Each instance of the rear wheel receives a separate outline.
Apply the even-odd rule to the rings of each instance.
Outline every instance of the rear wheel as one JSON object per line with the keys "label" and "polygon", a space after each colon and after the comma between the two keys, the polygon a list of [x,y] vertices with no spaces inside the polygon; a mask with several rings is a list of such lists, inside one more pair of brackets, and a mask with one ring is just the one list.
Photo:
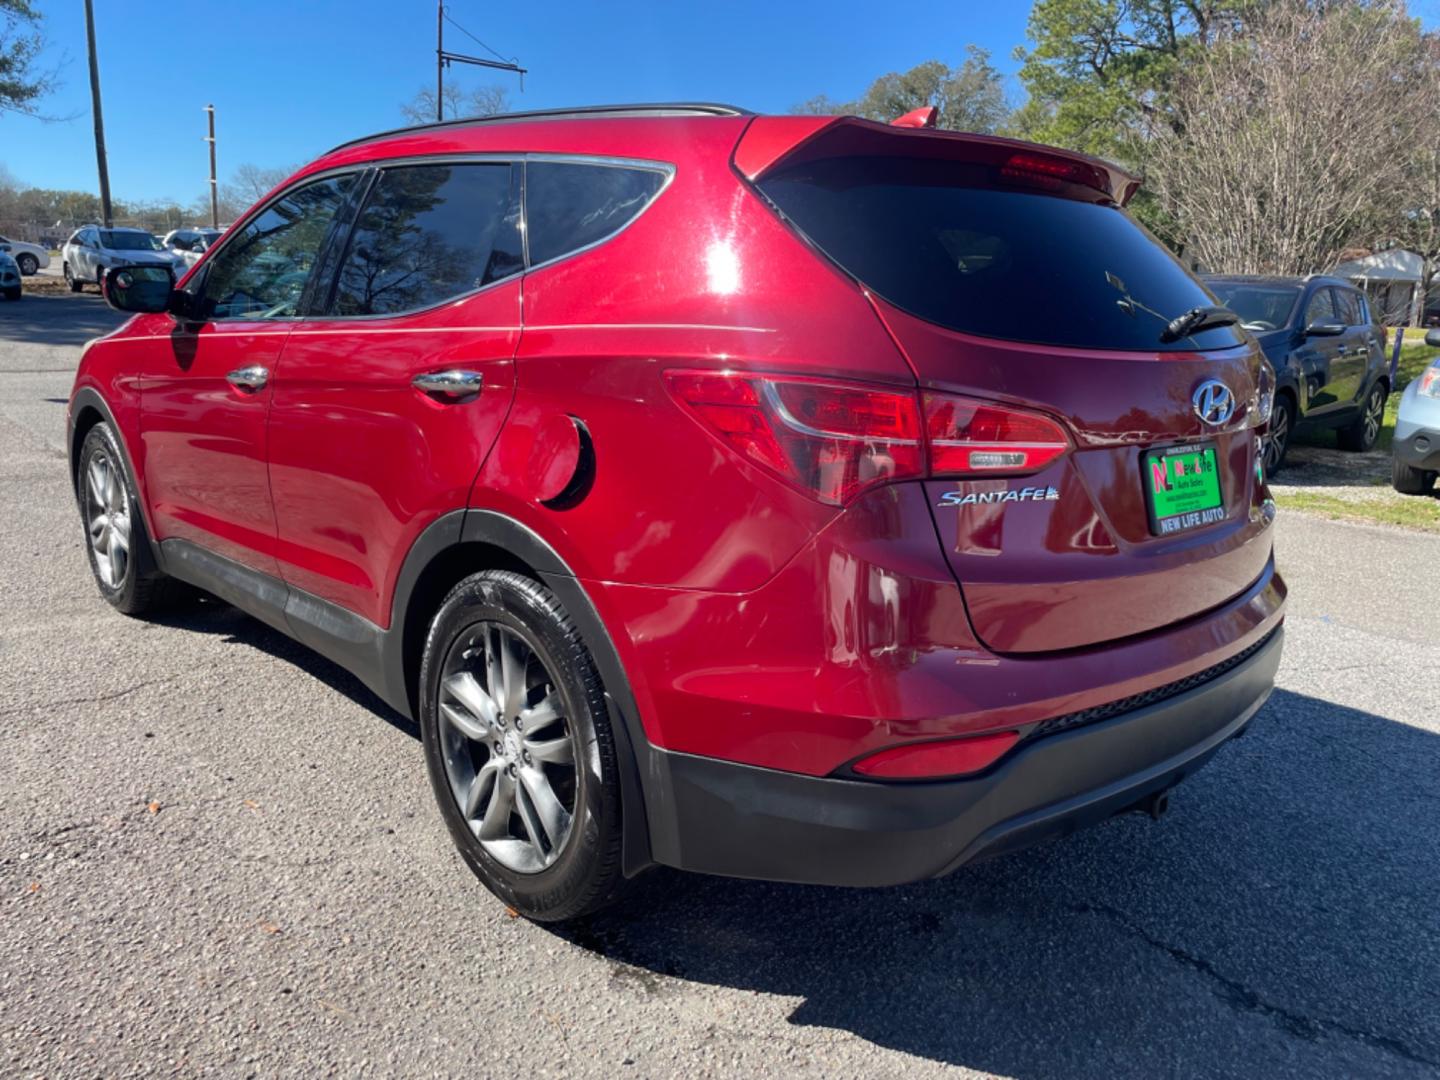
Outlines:
{"label": "rear wheel", "polygon": [[1267,478],[1278,472],[1283,464],[1295,423],[1295,406],[1287,392],[1277,395],[1274,402],[1268,430],[1264,443],[1264,470]]}
{"label": "rear wheel", "polygon": [[1382,422],[1387,394],[1386,389],[1382,384],[1377,384],[1369,392],[1362,407],[1361,412],[1354,422],[1338,431],[1338,445],[1343,450],[1359,452],[1371,450],[1377,441]]}
{"label": "rear wheel", "polygon": [[433,622],[426,642],[420,677],[420,725],[430,781],[451,836],[474,874],[505,903],[535,921],[559,921],[588,914],[614,901],[625,883],[620,868],[621,812],[617,758],[601,682],[580,635],[559,601],[537,581],[510,571],[487,571],[467,577],[450,592]]}
{"label": "rear wheel", "polygon": [[38,260],[36,256],[30,253],[22,253],[16,259],[17,265],[21,274],[25,276],[32,276],[38,272],[39,266]]}
{"label": "rear wheel", "polygon": [[105,600],[125,614],[141,615],[166,607],[176,591],[176,583],[155,567],[150,553],[149,540],[135,490],[127,471],[115,436],[108,423],[100,422],[89,431],[82,446],[79,468],[80,507],[86,532],[87,555],[98,587]]}
{"label": "rear wheel", "polygon": [[1437,474],[1433,471],[1416,469],[1395,458],[1392,462],[1392,485],[1397,492],[1409,495],[1427,495],[1432,491]]}

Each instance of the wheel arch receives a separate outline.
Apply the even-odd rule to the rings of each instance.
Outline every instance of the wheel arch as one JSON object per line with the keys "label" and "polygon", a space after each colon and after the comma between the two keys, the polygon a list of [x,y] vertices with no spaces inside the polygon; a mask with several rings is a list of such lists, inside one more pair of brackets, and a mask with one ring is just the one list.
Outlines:
{"label": "wheel arch", "polygon": [[447,512],[425,529],[413,544],[398,575],[391,605],[391,620],[382,651],[384,698],[413,719],[418,719],[420,662],[432,618],[450,589],[466,576],[487,569],[513,570],[540,581],[556,595],[569,614],[591,654],[603,685],[617,746],[622,795],[623,865],[628,877],[652,864],[645,791],[641,781],[644,762],[653,751],[645,734],[629,680],[612,639],[585,587],[555,550],[528,526],[506,515],[487,510],[469,509]]}
{"label": "wheel arch", "polygon": [[159,541],[155,532],[141,477],[137,471],[124,432],[104,398],[94,387],[84,386],[75,391],[71,399],[69,411],[67,444],[68,466],[74,497],[79,506],[79,482],[80,455],[86,436],[100,422],[108,424],[118,445],[125,467],[135,491],[154,566],[163,566],[158,548]]}

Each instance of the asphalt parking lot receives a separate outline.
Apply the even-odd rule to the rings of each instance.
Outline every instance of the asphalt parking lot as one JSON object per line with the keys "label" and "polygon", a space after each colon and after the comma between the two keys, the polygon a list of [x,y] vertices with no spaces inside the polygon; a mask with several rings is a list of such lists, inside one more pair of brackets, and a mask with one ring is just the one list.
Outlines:
{"label": "asphalt parking lot", "polygon": [[510,918],[460,863],[432,806],[415,730],[335,666],[217,602],[147,625],[112,612],[93,591],[64,465],[64,407],[82,342],[119,322],[92,294],[0,303],[0,983],[0,1074],[17,1075],[428,1073],[479,1076],[907,1076],[994,1074],[1017,1077],[1411,1077],[1440,1073],[1440,537],[1284,515],[1277,543],[1292,597],[1280,687],[1251,730],[1179,791],[1159,824],[1134,816],[931,883],[880,892],[802,888],[653,873],[621,911],[563,931]]}

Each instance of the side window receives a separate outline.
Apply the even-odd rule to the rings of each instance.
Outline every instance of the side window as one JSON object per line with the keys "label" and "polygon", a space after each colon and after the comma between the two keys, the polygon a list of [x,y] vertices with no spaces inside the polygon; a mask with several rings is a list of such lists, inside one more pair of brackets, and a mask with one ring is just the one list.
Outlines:
{"label": "side window", "polygon": [[312,267],[331,222],[355,178],[351,174],[307,183],[272,203],[244,226],[212,261],[203,286],[202,315],[208,319],[262,319],[294,315]]}
{"label": "side window", "polygon": [[530,264],[539,265],[610,237],[634,219],[656,197],[665,184],[669,173],[658,168],[560,162],[530,161],[526,167],[526,209]]}
{"label": "side window", "polygon": [[1349,326],[1354,327],[1362,325],[1361,310],[1358,294],[1346,289],[1334,289],[1336,306],[1342,322]]}
{"label": "side window", "polygon": [[334,298],[326,313],[341,316],[391,315],[426,308],[517,273],[523,268],[517,172],[509,162],[404,166],[385,169],[376,180],[357,219],[337,279]]}
{"label": "side window", "polygon": [[1332,290],[1328,288],[1320,288],[1312,297],[1307,306],[1304,321],[1305,326],[1317,324],[1332,324],[1339,321],[1332,298]]}

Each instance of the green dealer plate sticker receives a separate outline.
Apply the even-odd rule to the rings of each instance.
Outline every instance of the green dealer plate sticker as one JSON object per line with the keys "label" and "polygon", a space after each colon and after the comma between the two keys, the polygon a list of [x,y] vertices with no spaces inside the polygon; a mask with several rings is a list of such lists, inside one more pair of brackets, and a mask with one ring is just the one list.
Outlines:
{"label": "green dealer plate sticker", "polygon": [[1143,479],[1151,530],[1156,535],[1170,535],[1222,521],[1225,513],[1219,477],[1217,452],[1214,444],[1202,444],[1148,451],[1142,457]]}

